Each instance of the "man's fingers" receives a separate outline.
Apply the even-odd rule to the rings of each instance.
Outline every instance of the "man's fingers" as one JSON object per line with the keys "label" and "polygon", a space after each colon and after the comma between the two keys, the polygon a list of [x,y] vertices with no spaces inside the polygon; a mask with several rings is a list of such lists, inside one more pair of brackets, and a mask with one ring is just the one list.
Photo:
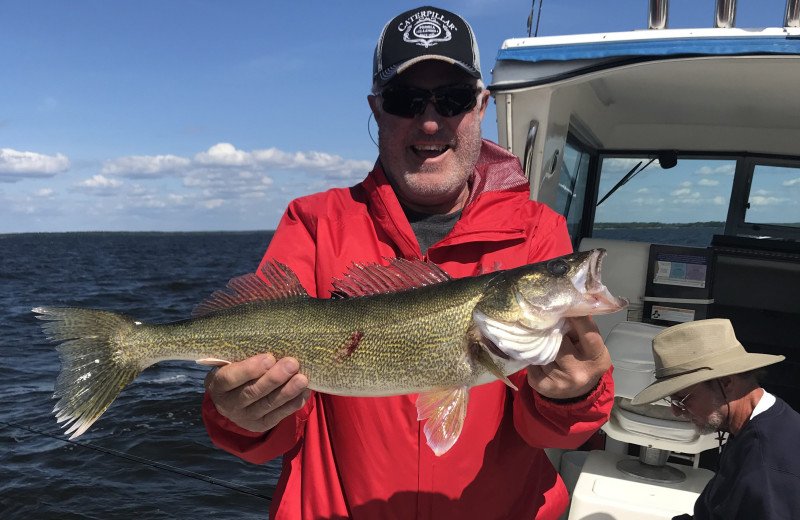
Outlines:
{"label": "man's fingers", "polygon": [[[287,392],[286,384],[293,378],[299,369],[299,365],[296,359],[292,358],[282,358],[271,367],[264,373],[260,374],[257,379],[250,380],[239,387],[236,391],[239,393],[242,405],[246,407],[275,392],[277,398]],[[307,386],[307,379],[303,375],[302,377]],[[296,395],[300,391],[295,391],[292,395]],[[299,383],[293,382],[294,386]]]}
{"label": "man's fingers", "polygon": [[599,334],[599,330],[597,326],[591,316],[580,316],[576,317],[570,318],[571,325],[575,332],[580,335],[592,332],[595,332]]}
{"label": "man's fingers", "polygon": [[554,399],[571,398],[586,394],[596,385],[598,380],[610,365],[610,357],[597,327],[592,318],[588,316],[569,318],[569,327],[564,336],[558,355],[553,363],[543,366],[529,366],[527,370],[527,379],[530,386],[540,394]]}
{"label": "man's fingers", "polygon": [[[272,370],[257,381],[253,382],[252,388],[256,389],[257,398],[252,399],[252,403],[246,406],[246,412],[249,417],[254,418],[263,416],[279,408],[300,395],[307,389],[308,383],[306,376],[300,374],[292,375],[286,380],[282,381],[283,373],[277,379]],[[280,367],[279,363],[276,368]]]}
{"label": "man's fingers", "polygon": [[570,318],[571,329],[568,334],[569,338],[576,347],[581,350],[582,358],[591,360],[596,358],[604,353],[605,349],[605,345],[600,334],[598,327],[590,316],[582,316]]}
{"label": "man's fingers", "polygon": [[[295,384],[293,389],[285,391],[279,396],[273,396],[276,392],[265,397],[249,406],[247,410],[247,416],[253,421],[257,422],[265,429],[271,429],[277,425],[280,421],[289,416],[304,406],[310,395],[310,390],[306,388],[307,382],[303,376],[299,375],[292,379],[300,379],[306,381]],[[292,386],[293,380],[287,383],[286,387]],[[299,389],[299,393],[294,393]]]}
{"label": "man's fingers", "polygon": [[207,373],[204,379],[204,387],[205,387],[207,391],[212,384],[212,383],[220,367],[216,366],[207,372]]}
{"label": "man's fingers", "polygon": [[307,378],[301,376],[287,385],[300,368],[296,359],[287,357],[276,361],[272,355],[264,354],[222,367],[212,369],[206,377],[206,387],[215,403],[224,407],[233,406],[244,409],[265,398],[275,400],[275,406],[279,406],[300,393],[308,384]]}
{"label": "man's fingers", "polygon": [[212,369],[207,375],[205,385],[210,397],[219,413],[241,427],[253,431],[263,431],[273,428],[278,422],[301,408],[310,396],[307,376],[298,373],[299,364],[296,359],[289,357],[276,360],[268,354],[253,357],[243,361]]}
{"label": "man's fingers", "polygon": [[205,385],[208,391],[215,394],[227,392],[239,387],[250,381],[258,379],[266,372],[276,364],[275,358],[270,354],[262,354],[241,361],[220,367],[216,367],[210,371],[206,378]]}

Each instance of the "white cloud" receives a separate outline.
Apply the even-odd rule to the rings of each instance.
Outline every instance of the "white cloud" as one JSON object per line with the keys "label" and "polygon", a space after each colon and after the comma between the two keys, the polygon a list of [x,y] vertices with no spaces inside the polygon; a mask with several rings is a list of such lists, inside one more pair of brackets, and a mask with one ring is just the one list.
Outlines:
{"label": "white cloud", "polygon": [[283,152],[274,148],[266,150],[258,150],[253,152],[253,157],[258,163],[269,167],[315,171],[336,172],[338,177],[348,177],[356,173],[362,175],[366,174],[372,167],[372,163],[368,161],[349,160],[338,156],[314,151],[290,153]]}
{"label": "white cloud", "polygon": [[253,160],[250,153],[238,150],[230,143],[218,143],[205,152],[198,153],[195,157],[195,162],[200,164],[224,166],[240,166],[252,164]]}
{"label": "white cloud", "polygon": [[695,173],[699,175],[733,175],[735,172],[735,164],[725,164],[714,168],[708,166],[704,166],[698,169]]}
{"label": "white cloud", "polygon": [[[173,210],[183,212],[199,211],[203,213],[241,211],[259,215],[264,207],[280,215],[290,197],[350,184],[362,179],[373,166],[372,161],[359,161],[314,151],[287,152],[274,148],[249,151],[239,150],[229,143],[221,142],[191,157],[182,157],[175,155],[129,156],[115,158],[104,162],[100,172],[73,185],[73,189],[98,200],[114,199],[116,211],[121,215],[128,211],[141,217],[146,214],[150,216]],[[123,179],[137,179],[140,184],[128,184]]]}
{"label": "white cloud", "polygon": [[257,150],[252,153],[258,161],[264,164],[281,165],[288,165],[291,161],[292,154],[285,152],[273,147],[265,150]]}
{"label": "white cloud", "polygon": [[355,175],[364,176],[372,167],[373,163],[369,161],[351,160],[342,157],[321,152],[309,151],[290,153],[274,148],[249,152],[238,150],[229,143],[218,143],[205,152],[198,153],[193,160],[199,165],[222,167],[249,167],[259,170],[290,169],[297,170],[304,170],[310,172],[319,171],[329,173],[335,173],[334,177],[341,178]]}
{"label": "white cloud", "polygon": [[664,198],[644,197],[642,198],[635,198],[630,200],[630,203],[637,206],[651,208],[657,208],[664,203]]}
{"label": "white cloud", "polygon": [[265,197],[265,193],[263,192],[254,191],[252,192],[241,193],[241,197],[246,199],[263,198]]}
{"label": "white cloud", "polygon": [[626,173],[639,163],[642,159],[630,158],[613,158],[603,160],[603,170],[609,173]]}
{"label": "white cloud", "polygon": [[201,178],[189,175],[191,176],[184,177],[183,181],[183,185],[187,187],[198,187],[206,185],[208,183],[206,179]]}
{"label": "white cloud", "polygon": [[151,197],[156,193],[154,189],[150,189],[141,185],[138,184],[131,186],[128,192],[129,195],[135,197]]}
{"label": "white cloud", "polygon": [[372,167],[373,162],[347,159],[341,157],[320,152],[310,151],[290,153],[274,148],[249,151],[238,150],[231,143],[218,143],[204,152],[196,154],[183,175],[183,187],[188,188],[199,188],[205,191],[204,197],[210,200],[226,200],[248,198],[261,198],[274,189],[275,181],[267,172],[274,172],[280,177],[281,172],[289,170],[297,172],[296,178],[304,185],[306,191],[317,187],[316,182],[321,179],[325,179],[325,185],[313,190],[319,191],[348,182],[361,180]]}
{"label": "white cloud", "polygon": [[783,203],[786,199],[775,197],[751,196],[748,202],[753,206],[774,206]]}
{"label": "white cloud", "polygon": [[131,178],[156,178],[184,171],[191,165],[191,160],[173,155],[158,155],[156,156],[131,156],[118,158],[105,162],[101,171],[102,175],[116,175]]}
{"label": "white cloud", "polygon": [[25,151],[19,151],[3,147],[0,151],[0,182],[16,182],[24,178],[33,177],[51,177],[70,168],[69,158],[59,153],[54,156]]}
{"label": "white cloud", "polygon": [[198,204],[202,207],[208,209],[214,209],[220,207],[224,202],[224,200],[218,199],[212,199],[210,200],[202,201]]}
{"label": "white cloud", "polygon": [[274,148],[246,151],[238,149],[230,143],[220,142],[190,158],[171,155],[121,157],[105,162],[100,173],[105,178],[113,176],[142,179],[157,179],[172,176],[181,176],[184,188],[201,188],[212,191],[211,199],[227,199],[245,197],[260,197],[276,183],[266,172],[291,170],[313,176],[303,183],[308,187],[316,186],[313,177],[321,173],[326,183],[318,188],[324,189],[343,184],[343,181],[357,181],[362,179],[373,166],[371,161],[353,160],[317,151],[287,152]]}
{"label": "white cloud", "polygon": [[333,173],[335,178],[352,178],[354,175],[359,177],[364,176],[372,169],[373,163],[369,161],[349,160],[343,158],[339,156],[331,155],[318,152],[295,153],[291,167],[298,169],[318,170]]}
{"label": "white cloud", "polygon": [[[60,175],[61,184],[39,184],[28,190],[25,200],[13,200],[6,211],[18,214],[27,212],[40,218],[62,216],[85,222],[77,227],[124,229],[128,222],[135,222],[136,227],[157,229],[184,228],[248,227],[259,221],[263,225],[274,226],[291,198],[313,192],[350,185],[364,178],[373,165],[373,161],[360,161],[315,151],[287,152],[274,148],[246,151],[235,148],[232,144],[221,142],[202,152],[184,157],[172,154],[119,156],[97,165],[87,160],[76,160],[71,167],[65,157],[3,150],[1,167],[16,171],[57,170],[56,166],[73,169],[72,178]],[[15,174],[14,182],[27,177],[42,178],[41,174]],[[4,205],[0,199],[0,221]]]}
{"label": "white cloud", "polygon": [[107,189],[120,187],[123,183],[117,179],[110,179],[103,176],[103,175],[98,174],[90,178],[76,184],[79,187],[94,189]]}
{"label": "white cloud", "polygon": [[715,180],[704,178],[698,181],[698,185],[703,186],[712,187],[717,186],[720,184],[718,180]]}
{"label": "white cloud", "polygon": [[796,179],[792,179],[782,182],[783,186],[793,186],[797,184],[800,184],[800,178],[794,178]]}
{"label": "white cloud", "polygon": [[672,191],[671,194],[674,197],[671,202],[678,204],[697,204],[707,201],[701,198],[700,193],[693,191],[690,188],[684,187],[677,190]]}
{"label": "white cloud", "polygon": [[156,198],[151,195],[139,198],[133,206],[140,208],[150,208],[152,209],[165,208],[168,204],[164,201]]}

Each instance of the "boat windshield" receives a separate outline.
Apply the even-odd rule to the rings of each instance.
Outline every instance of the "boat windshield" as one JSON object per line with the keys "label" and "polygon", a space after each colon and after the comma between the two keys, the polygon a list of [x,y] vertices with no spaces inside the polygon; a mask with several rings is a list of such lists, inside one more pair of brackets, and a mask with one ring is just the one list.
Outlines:
{"label": "boat windshield", "polygon": [[[786,158],[679,154],[670,161],[654,152],[647,154],[599,154],[599,176],[591,237],[701,247],[710,246],[714,235],[726,235],[800,241],[800,161]],[[567,143],[560,175],[557,210],[566,216],[572,237],[577,241],[587,230],[585,224],[588,206],[584,200],[592,183],[589,153]]]}
{"label": "boat windshield", "polygon": [[736,159],[680,157],[676,165],[665,170],[654,156],[602,156],[597,196],[600,204],[596,208],[592,237],[703,247],[710,245],[713,235],[724,233],[736,166]]}
{"label": "boat windshield", "polygon": [[794,166],[782,166],[755,164],[749,194],[748,203],[745,209],[744,223],[755,228],[765,225],[771,225],[783,227],[800,228],[800,167]]}

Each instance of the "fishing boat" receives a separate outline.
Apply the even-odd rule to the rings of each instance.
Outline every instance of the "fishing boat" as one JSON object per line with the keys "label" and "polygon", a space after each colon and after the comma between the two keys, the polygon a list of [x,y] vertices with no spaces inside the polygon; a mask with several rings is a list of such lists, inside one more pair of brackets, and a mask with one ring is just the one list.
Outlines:
{"label": "fishing boat", "polygon": [[[507,39],[499,50],[489,88],[496,102],[499,143],[518,156],[530,181],[531,195],[565,216],[575,248],[605,247],[609,252],[602,276],[610,290],[631,300],[629,311],[596,319],[614,361],[617,388],[613,416],[603,428],[604,449],[550,454],[571,492],[571,506],[564,518],[666,519],[691,511],[694,501],[711,476],[719,441],[715,436],[698,436],[686,422],[675,420],[667,406],[656,404],[641,409],[630,406],[629,399],[653,380],[651,337],[668,325],[712,317],[729,318],[747,351],[785,355],[787,360],[769,368],[762,386],[800,410],[800,358],[796,338],[800,336],[800,100],[800,0],[787,0],[783,27],[748,29],[735,27],[736,0],[717,0],[713,27],[693,29],[668,29],[669,0],[649,0],[648,29],[626,32]],[[636,235],[637,227],[648,227],[648,239],[641,241]],[[685,220],[700,214],[702,224]]]}

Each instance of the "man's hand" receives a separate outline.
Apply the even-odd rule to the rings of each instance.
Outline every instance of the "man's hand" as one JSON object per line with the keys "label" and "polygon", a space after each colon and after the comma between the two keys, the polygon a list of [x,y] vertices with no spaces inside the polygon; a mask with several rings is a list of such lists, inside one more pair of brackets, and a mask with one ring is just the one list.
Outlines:
{"label": "man's hand", "polygon": [[557,357],[552,363],[545,365],[532,365],[527,367],[527,379],[530,386],[540,394],[551,399],[567,399],[582,396],[592,391],[602,376],[611,366],[611,359],[594,321],[589,316],[570,318],[570,330],[565,334]]}
{"label": "man's hand", "polygon": [[255,432],[264,432],[276,426],[279,422],[304,406],[310,395],[307,378],[297,373],[299,365],[295,358],[283,358],[278,361],[270,354],[261,354],[242,361],[212,369],[205,378],[205,388],[219,413],[244,429]]}

